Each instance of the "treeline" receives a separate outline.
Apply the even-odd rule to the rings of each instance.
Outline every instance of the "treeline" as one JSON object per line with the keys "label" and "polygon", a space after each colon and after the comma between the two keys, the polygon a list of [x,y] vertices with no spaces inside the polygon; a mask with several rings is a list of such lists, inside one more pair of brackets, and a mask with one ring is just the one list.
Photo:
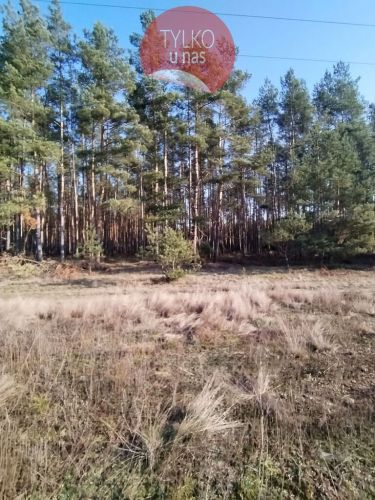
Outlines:
{"label": "treeline", "polygon": [[[331,257],[373,252],[375,248],[375,107],[364,102],[347,65],[341,62],[325,73],[310,95],[304,82],[290,69],[282,79],[279,90],[267,79],[254,102],[249,104],[240,93],[249,76],[237,69],[223,89],[215,94],[206,94],[149,79],[142,75],[138,54],[142,34],[131,34],[132,49],[129,54],[121,48],[113,31],[98,22],[79,39],[64,20],[58,1],[53,1],[45,19],[28,0],[21,0],[18,12],[9,4],[4,8],[0,53],[0,250],[18,253],[33,253],[39,261],[46,255],[75,255],[93,232],[101,242],[106,255],[135,255],[147,246],[147,227],[159,231],[168,226],[181,230],[193,243],[195,250],[213,259],[227,252],[264,255],[274,252],[290,257]],[[152,11],[140,15],[144,31],[153,18]]]}

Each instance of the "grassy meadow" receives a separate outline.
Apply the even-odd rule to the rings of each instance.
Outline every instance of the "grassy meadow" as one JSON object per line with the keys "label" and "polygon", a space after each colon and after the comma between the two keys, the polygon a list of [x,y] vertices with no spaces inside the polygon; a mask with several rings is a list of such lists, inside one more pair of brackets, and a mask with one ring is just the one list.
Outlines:
{"label": "grassy meadow", "polygon": [[176,282],[165,283],[159,270],[149,263],[111,262],[91,274],[74,265],[15,263],[11,259],[0,263],[0,499],[251,499],[300,498],[369,499],[375,497],[375,439],[374,418],[375,388],[375,283],[373,270],[329,270],[254,268],[213,264]]}

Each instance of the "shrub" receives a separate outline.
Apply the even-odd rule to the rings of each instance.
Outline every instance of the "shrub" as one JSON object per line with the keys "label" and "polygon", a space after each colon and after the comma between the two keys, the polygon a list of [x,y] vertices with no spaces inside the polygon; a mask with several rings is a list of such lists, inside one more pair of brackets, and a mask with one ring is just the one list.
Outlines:
{"label": "shrub", "polygon": [[263,235],[263,240],[267,245],[275,247],[284,257],[287,269],[289,269],[289,258],[292,250],[296,248],[306,235],[311,227],[305,216],[301,216],[292,212],[288,216],[276,222],[271,230],[267,230]]}
{"label": "shrub", "polygon": [[174,280],[181,277],[189,270],[193,270],[197,268],[199,264],[193,250],[191,242],[185,239],[182,233],[167,226],[161,233],[152,230],[148,227],[148,232],[149,248],[156,261],[160,263],[163,272],[168,280]]}
{"label": "shrub", "polygon": [[84,242],[79,249],[79,254],[86,259],[88,259],[89,266],[89,270],[90,274],[92,270],[92,265],[94,261],[98,262],[100,261],[100,257],[103,251],[103,248],[98,236],[94,227],[89,227],[85,232],[85,237]]}

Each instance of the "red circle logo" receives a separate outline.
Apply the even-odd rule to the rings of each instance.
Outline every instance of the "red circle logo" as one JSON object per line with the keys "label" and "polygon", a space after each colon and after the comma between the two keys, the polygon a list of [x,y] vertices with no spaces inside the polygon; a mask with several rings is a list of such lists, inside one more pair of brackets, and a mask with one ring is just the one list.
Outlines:
{"label": "red circle logo", "polygon": [[149,26],[143,38],[140,51],[142,66],[146,75],[158,79],[181,84],[201,91],[214,92],[220,89],[228,79],[232,71],[235,58],[235,48],[232,36],[225,24],[215,15],[207,10],[196,7],[178,7],[167,11],[156,18]]}

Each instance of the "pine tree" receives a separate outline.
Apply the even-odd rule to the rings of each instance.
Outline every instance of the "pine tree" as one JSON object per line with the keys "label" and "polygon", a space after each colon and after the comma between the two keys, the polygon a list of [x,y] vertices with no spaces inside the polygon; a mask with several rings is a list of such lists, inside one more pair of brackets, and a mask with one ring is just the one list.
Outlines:
{"label": "pine tree", "polygon": [[[3,120],[10,121],[16,132],[16,136],[14,140],[21,144],[22,153],[18,159],[17,172],[20,178],[19,187],[23,187],[25,183],[25,176],[28,175],[30,184],[33,188],[28,201],[29,207],[33,210],[36,222],[35,237],[35,251],[38,262],[43,259],[43,230],[42,226],[43,192],[43,171],[48,161],[56,156],[56,148],[53,142],[48,140],[45,134],[45,123],[47,119],[48,111],[42,98],[45,93],[45,85],[51,73],[51,65],[48,57],[49,35],[44,22],[40,16],[37,9],[26,0],[21,0],[20,4],[21,10],[20,14],[16,14],[8,4],[3,22],[3,33],[0,52],[0,61],[1,75],[0,80],[1,98],[4,108]],[[18,235],[22,233],[22,216],[18,213]],[[31,169],[33,173],[27,174]]]}
{"label": "pine tree", "polygon": [[264,84],[260,89],[258,98],[254,101],[255,112],[253,115],[253,130],[254,130],[256,150],[266,154],[268,161],[267,168],[268,174],[265,178],[265,201],[263,207],[266,211],[268,221],[272,223],[281,216],[280,209],[280,194],[278,188],[280,184],[281,174],[278,161],[278,153],[279,147],[277,141],[277,136],[278,132],[277,127],[279,113],[278,96],[278,90],[267,78]]}
{"label": "pine tree", "polygon": [[334,126],[340,123],[348,123],[358,119],[362,116],[364,109],[363,103],[359,94],[358,85],[359,79],[353,79],[350,73],[349,65],[340,62],[334,66],[333,72],[327,71],[320,83],[316,85],[314,91],[314,102],[320,118],[326,122],[328,126]]}
{"label": "pine tree", "polygon": [[69,132],[68,127],[70,116],[72,112],[72,105],[74,89],[74,58],[75,60],[74,48],[70,26],[64,21],[60,5],[59,0],[53,0],[48,19],[48,26],[51,42],[51,48],[49,53],[49,57],[53,66],[53,73],[47,89],[47,102],[51,112],[49,117],[51,124],[52,134],[52,138],[55,142],[59,142],[60,153],[57,165],[58,190],[59,234],[59,248],[60,258],[63,262],[66,252],[66,241],[65,214],[66,210],[65,201],[65,175],[69,153],[69,149],[68,136]]}
{"label": "pine tree", "polygon": [[78,124],[82,147],[80,152],[87,193],[87,201],[84,212],[84,227],[94,226],[106,247],[110,230],[111,214],[109,208],[111,199],[131,196],[134,192],[133,187],[126,182],[129,178],[128,166],[132,163],[135,143],[131,139],[132,127],[137,121],[136,113],[127,103],[127,96],[134,86],[133,74],[114,33],[97,22],[92,31],[85,31],[85,39],[79,45],[82,68],[79,78],[80,92],[80,102],[77,114]]}
{"label": "pine tree", "polygon": [[[280,92],[267,79],[251,107],[241,94],[248,75],[236,70],[222,89],[214,94],[207,94],[149,78],[142,73],[139,56],[142,34],[130,35],[134,49],[128,60],[113,31],[98,23],[86,31],[79,43],[63,18],[58,0],[54,0],[45,21],[27,0],[22,0],[19,14],[9,4],[5,7],[0,48],[0,250],[33,252],[40,261],[44,252],[64,258],[90,242],[89,231],[94,231],[106,254],[133,255],[147,246],[147,222],[160,236],[169,227],[191,241],[196,255],[201,252],[214,259],[227,252],[240,252],[244,255],[267,252],[267,243],[287,250],[287,255],[329,257],[349,255],[372,249],[372,211],[375,200],[375,106],[366,107],[347,65],[339,63],[317,84],[311,100],[305,84],[290,69],[282,79]],[[140,15],[143,33],[155,17],[151,10]],[[304,230],[297,229],[300,220],[307,224]],[[273,235],[271,240],[261,239],[264,234]]]}
{"label": "pine tree", "polygon": [[293,70],[289,70],[281,81],[280,110],[278,120],[280,134],[283,144],[283,153],[284,175],[282,181],[282,188],[284,191],[284,209],[287,214],[289,210],[295,210],[294,201],[292,177],[295,169],[300,147],[301,140],[308,131],[312,121],[312,108],[309,95],[304,81],[296,78]]}

